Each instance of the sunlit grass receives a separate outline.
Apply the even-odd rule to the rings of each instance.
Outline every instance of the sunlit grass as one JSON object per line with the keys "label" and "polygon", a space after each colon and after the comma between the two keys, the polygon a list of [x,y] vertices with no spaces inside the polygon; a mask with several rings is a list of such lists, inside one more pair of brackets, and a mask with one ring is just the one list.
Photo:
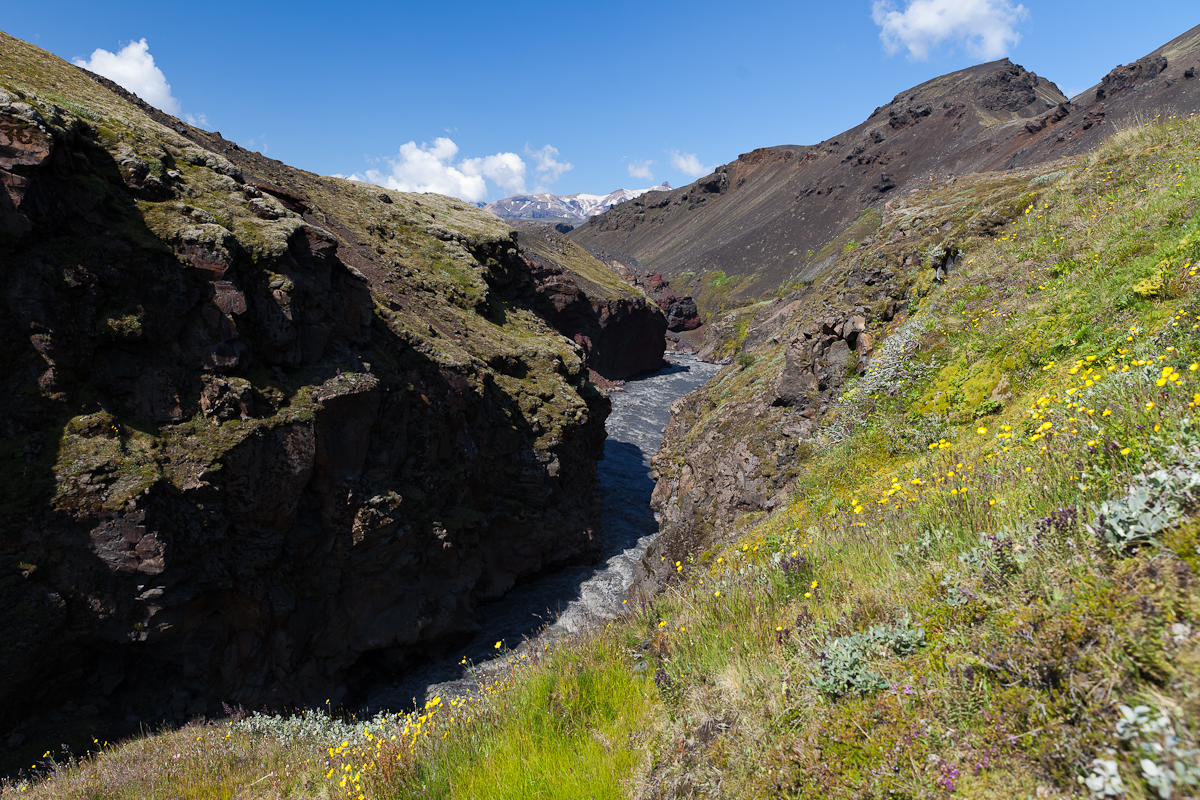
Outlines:
{"label": "sunlit grass", "polygon": [[[1107,147],[1028,206],[1009,232],[970,246],[957,278],[922,301],[921,313],[931,317],[944,363],[1006,360],[1014,397],[972,414],[950,403],[954,434],[930,442],[922,454],[889,453],[882,444],[915,420],[909,402],[927,387],[919,384],[896,399],[861,400],[850,440],[814,457],[796,483],[794,502],[735,545],[708,556],[705,582],[750,574],[757,583],[745,608],[710,596],[702,605],[663,597],[655,606],[674,612],[663,630],[756,629],[769,619],[780,636],[768,646],[698,651],[682,638],[670,649],[665,668],[690,678],[688,705],[732,710],[746,730],[773,729],[779,744],[763,748],[755,761],[722,771],[725,780],[740,774],[744,793],[805,793],[815,786],[888,790],[911,796],[951,790],[985,797],[1006,784],[1050,796],[1070,788],[1110,734],[1116,701],[1145,691],[1167,675],[1164,653],[1145,627],[1185,618],[1196,602],[1176,584],[1169,609],[1132,602],[1150,590],[1138,564],[1196,562],[1194,531],[1174,534],[1175,549],[1117,564],[1086,533],[1093,503],[1121,494],[1146,464],[1171,463],[1172,447],[1186,441],[1197,408],[1200,309],[1193,296],[1197,259],[1197,125],[1189,120],[1169,131],[1156,126],[1125,135],[1122,147]],[[811,688],[830,638],[910,615],[931,633],[927,650],[878,665],[903,692],[828,703]],[[776,566],[802,539],[818,591],[779,592]],[[741,701],[714,689],[732,666],[751,661],[765,689]],[[984,572],[994,584],[980,586],[958,556],[1012,560],[1011,573]],[[1173,701],[1193,731],[1192,677],[1175,672]],[[662,783],[706,778],[679,759],[659,769]],[[747,740],[735,730],[721,750],[735,753]],[[899,729],[906,708],[920,722],[919,731]],[[695,575],[680,597],[705,598]],[[1172,657],[1190,659],[1194,646],[1185,640]]]}

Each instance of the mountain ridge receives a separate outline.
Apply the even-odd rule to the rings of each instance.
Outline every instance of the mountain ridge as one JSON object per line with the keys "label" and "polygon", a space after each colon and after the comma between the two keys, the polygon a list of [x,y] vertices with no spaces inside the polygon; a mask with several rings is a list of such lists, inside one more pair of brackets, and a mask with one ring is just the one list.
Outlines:
{"label": "mountain ridge", "polygon": [[660,185],[638,190],[617,189],[605,195],[582,193],[561,196],[548,193],[516,195],[483,205],[483,209],[504,219],[523,219],[549,222],[568,221],[581,221],[606,211],[615,205],[651,192],[672,190],[670,184],[665,181]]}
{"label": "mountain ridge", "polygon": [[[1200,108],[1200,81],[1194,77],[1200,61],[1200,29],[1198,25],[1128,67],[1116,67],[1100,83],[1070,100],[1052,82],[1004,59],[939,76],[898,94],[855,127],[813,145],[782,145],[752,150],[685,187],[619,205],[577,227],[569,236],[590,249],[627,253],[672,279],[688,277],[687,287],[708,314],[727,302],[735,305],[811,278],[835,254],[822,250],[859,215],[931,179],[983,171],[1011,169],[1084,152],[1152,107],[1183,114]],[[712,287],[706,276],[720,273],[720,286]]]}

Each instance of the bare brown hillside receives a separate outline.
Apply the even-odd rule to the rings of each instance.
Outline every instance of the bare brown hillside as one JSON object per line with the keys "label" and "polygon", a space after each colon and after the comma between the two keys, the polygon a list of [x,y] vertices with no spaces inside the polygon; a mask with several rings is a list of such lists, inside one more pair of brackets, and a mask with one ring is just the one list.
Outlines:
{"label": "bare brown hillside", "polygon": [[[756,298],[812,277],[838,255],[827,246],[868,208],[879,209],[894,196],[935,179],[1035,164],[1092,149],[1124,124],[1162,114],[1187,114],[1200,107],[1200,30],[1199,26],[1133,64],[1116,68],[1096,86],[1069,102],[1054,83],[1004,59],[941,76],[902,93],[873,112],[864,123],[816,145],[767,147],[748,152],[688,186],[627,201],[577,228],[569,235],[586,247],[630,254],[699,297],[704,312],[712,312],[725,296]],[[863,224],[857,239],[868,238],[871,226]],[[704,291],[714,283],[724,291]]]}

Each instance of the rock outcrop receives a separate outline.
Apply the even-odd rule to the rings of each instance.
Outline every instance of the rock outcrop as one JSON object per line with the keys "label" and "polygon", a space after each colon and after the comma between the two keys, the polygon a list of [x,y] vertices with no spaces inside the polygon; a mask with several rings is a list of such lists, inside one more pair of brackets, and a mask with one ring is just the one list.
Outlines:
{"label": "rock outcrop", "polygon": [[30,232],[32,225],[28,218],[20,209],[30,185],[29,176],[50,156],[52,141],[50,133],[40,113],[28,104],[17,102],[13,96],[5,92],[0,99],[8,111],[0,120],[0,183],[5,191],[0,196],[0,233],[12,237],[18,237]]}
{"label": "rock outcrop", "polygon": [[525,223],[520,228],[521,254],[537,286],[535,308],[551,325],[583,348],[589,368],[606,381],[619,381],[658,370],[663,364],[668,319],[643,291],[622,281],[601,262],[548,226]]}
{"label": "rock outcrop", "polygon": [[693,332],[703,326],[695,300],[689,295],[680,295],[672,289],[669,281],[660,273],[655,273],[627,254],[616,254],[600,249],[589,249],[592,255],[629,285],[635,287],[655,302],[666,316],[667,330],[673,333]]}
{"label": "rock outcrop", "polygon": [[593,558],[597,474],[609,401],[589,382],[584,348],[554,332],[534,309],[545,298],[507,225],[465,203],[433,195],[409,195],[294,170],[168,116],[34,47],[0,34],[0,278],[3,282],[0,388],[0,602],[6,610],[0,659],[0,722],[12,722],[28,706],[83,696],[147,719],[219,711],[221,701],[258,706],[337,702],[365,675],[391,671],[473,633],[475,607],[543,568]]}
{"label": "rock outcrop", "polygon": [[866,332],[865,308],[856,308],[850,316],[830,316],[811,324],[787,343],[784,366],[771,386],[772,405],[791,407],[811,407],[809,403],[821,397],[821,393],[837,386],[847,377],[865,371],[873,350],[871,335]]}

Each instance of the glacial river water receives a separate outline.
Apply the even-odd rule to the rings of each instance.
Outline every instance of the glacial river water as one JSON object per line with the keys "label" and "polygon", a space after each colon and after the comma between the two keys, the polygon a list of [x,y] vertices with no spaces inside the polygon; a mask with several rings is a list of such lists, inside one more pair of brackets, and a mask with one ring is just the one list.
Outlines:
{"label": "glacial river water", "polygon": [[631,585],[634,567],[659,530],[649,503],[654,484],[650,476],[649,458],[657,451],[675,399],[705,383],[721,367],[672,353],[673,365],[645,378],[627,381],[624,390],[611,393],[613,409],[606,425],[605,458],[598,464],[603,510],[598,530],[603,554],[598,564],[569,567],[550,572],[515,587],[502,599],[481,607],[476,615],[482,630],[469,642],[440,661],[412,669],[399,683],[375,688],[366,701],[367,710],[404,710],[434,694],[460,694],[469,692],[474,682],[464,664],[475,665],[478,672],[487,673],[489,663],[497,657],[496,642],[502,641],[506,650],[516,649],[537,637],[559,638],[618,615],[626,592]]}

